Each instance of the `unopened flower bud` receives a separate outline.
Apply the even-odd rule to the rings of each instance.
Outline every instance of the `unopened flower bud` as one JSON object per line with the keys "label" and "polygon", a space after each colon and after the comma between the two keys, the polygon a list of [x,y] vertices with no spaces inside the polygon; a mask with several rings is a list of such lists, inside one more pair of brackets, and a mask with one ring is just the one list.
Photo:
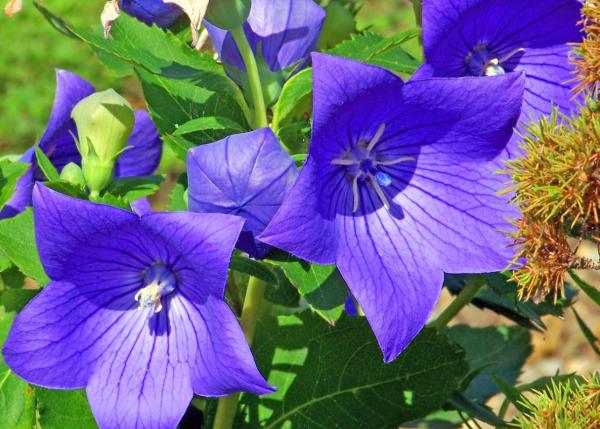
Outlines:
{"label": "unopened flower bud", "polygon": [[99,193],[109,185],[114,175],[114,168],[116,160],[124,150],[134,125],[135,119],[133,110],[130,104],[113,90],[109,90],[93,94],[79,102],[73,110],[71,115],[76,124],[79,138],[78,147],[82,157],[82,168],[86,182],[92,193]]}
{"label": "unopened flower bud", "polygon": [[62,170],[60,174],[60,179],[64,181],[73,185],[84,187],[86,185],[84,176],[81,167],[75,163],[71,162],[65,166]]}
{"label": "unopened flower bud", "polygon": [[225,30],[231,30],[240,27],[245,23],[249,16],[251,8],[251,0],[218,0],[216,1],[211,1],[209,4],[206,15],[206,19],[215,26]]}

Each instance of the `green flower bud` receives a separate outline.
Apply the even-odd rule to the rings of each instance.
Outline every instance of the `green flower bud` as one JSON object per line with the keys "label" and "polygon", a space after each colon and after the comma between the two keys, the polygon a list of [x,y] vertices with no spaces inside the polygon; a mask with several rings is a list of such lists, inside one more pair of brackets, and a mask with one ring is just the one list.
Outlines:
{"label": "green flower bud", "polygon": [[81,167],[75,163],[71,162],[65,166],[62,170],[60,174],[60,179],[64,181],[74,185],[83,187],[86,185],[84,176]]}
{"label": "green flower bud", "polygon": [[114,169],[115,163],[119,156],[124,150],[134,125],[135,119],[133,110],[126,100],[111,89],[91,95],[78,103],[73,110],[71,115],[76,124],[79,138],[78,147],[82,157],[82,169],[87,185],[92,192],[97,194],[106,188],[110,183],[114,175]]}
{"label": "green flower bud", "polygon": [[209,4],[205,18],[212,24],[224,30],[230,30],[241,27],[245,23],[249,16],[251,8],[251,0],[217,0],[209,2]]}
{"label": "green flower bud", "polygon": [[319,42],[319,50],[327,50],[332,48],[341,42],[350,38],[350,37],[356,30],[356,22],[353,13],[341,4],[336,2],[331,2],[326,8],[327,13],[326,18]]}

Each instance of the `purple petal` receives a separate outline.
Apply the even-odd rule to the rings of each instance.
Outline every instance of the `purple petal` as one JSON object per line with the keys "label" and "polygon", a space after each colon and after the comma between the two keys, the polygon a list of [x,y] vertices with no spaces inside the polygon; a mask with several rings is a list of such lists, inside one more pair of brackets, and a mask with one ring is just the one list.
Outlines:
{"label": "purple petal", "polygon": [[[31,206],[32,191],[35,181],[35,176],[33,168],[30,166],[26,172],[18,179],[15,185],[15,192],[0,212],[0,219],[4,219],[13,217],[24,211],[27,207]],[[34,148],[32,147],[23,154],[19,160],[20,162],[32,164],[34,157]]]}
{"label": "purple petal", "polygon": [[300,258],[316,263],[328,265],[334,264],[336,259],[337,237],[334,218],[324,216],[319,206],[319,189],[317,185],[317,173],[314,162],[309,156],[298,178],[281,207],[277,212],[268,226],[258,239],[273,246],[283,249]]}
{"label": "purple petal", "polygon": [[[235,316],[224,301],[212,296],[201,302],[186,296],[186,300],[180,300],[178,309],[181,318],[186,320],[189,325],[196,329],[187,332],[186,343],[195,345],[196,353],[195,360],[191,366],[193,391],[198,395],[211,397],[223,396],[240,391],[245,391],[257,394],[265,394],[272,393],[275,389],[269,385],[259,372],[254,361],[251,351]],[[182,295],[195,295],[198,291],[186,287]]]}
{"label": "purple petal", "polygon": [[192,297],[198,302],[205,300],[206,295],[210,293],[222,298],[224,296],[226,277],[230,259],[233,249],[243,225],[243,219],[236,216],[220,214],[204,214],[184,212],[175,213],[154,213],[142,217],[142,223],[146,229],[164,241],[171,251],[177,255],[173,268],[178,274],[184,283],[194,285],[199,295]]}
{"label": "purple petal", "polygon": [[116,165],[115,172],[116,177],[128,177],[145,176],[153,174],[160,162],[162,151],[162,141],[156,128],[148,113],[142,109],[135,112],[135,125],[128,143],[129,148],[120,156]]}
{"label": "purple petal", "polygon": [[443,273],[423,250],[424,240],[420,237],[404,231],[396,219],[383,210],[373,212],[372,201],[364,201],[363,208],[365,215],[356,217],[343,216],[338,219],[340,242],[337,260],[338,268],[364,312],[376,336],[387,362],[396,358],[422,329],[435,305],[441,291],[443,280]]}
{"label": "purple petal", "polygon": [[[326,15],[325,10],[311,0],[280,0],[275,2],[271,0],[253,0],[251,12],[245,27],[246,34],[255,53],[259,44],[263,56],[271,71],[279,71],[295,65],[299,66],[307,60],[310,53],[316,47]],[[229,33],[207,23],[207,27],[216,50],[224,63],[233,66],[241,71],[245,71],[245,67],[233,39]]]}
{"label": "purple petal", "polygon": [[142,311],[132,310],[128,312],[129,320],[120,323],[119,334],[112,343],[107,344],[102,357],[97,364],[87,386],[87,394],[94,415],[100,427],[115,428],[175,428],[183,416],[193,396],[190,373],[191,360],[195,350],[187,337],[194,331],[194,327],[184,320],[179,310],[179,297],[171,298],[161,312],[150,316],[152,309]]}
{"label": "purple petal", "polygon": [[21,311],[14,322],[3,350],[4,357],[8,366],[22,378],[34,384],[61,389],[72,389],[85,387],[90,376],[102,352],[94,347],[104,338],[108,342],[112,341],[111,322],[118,320],[127,320],[122,313],[118,315],[103,310],[90,301],[91,293],[96,298],[102,299],[102,291],[83,291],[75,285],[65,282],[51,282]]}
{"label": "purple petal", "polygon": [[59,171],[70,162],[75,162],[79,163],[80,156],[72,136],[76,134],[76,128],[71,116],[71,112],[77,103],[94,92],[94,88],[86,81],[80,77],[70,72],[63,70],[56,70],[56,92],[53,109],[46,129],[38,144],[40,148],[48,157]]}
{"label": "purple petal", "polygon": [[234,135],[215,143],[194,148],[188,155],[189,205],[191,211],[221,213],[237,215],[245,219],[244,232],[248,236],[238,241],[238,247],[252,256],[262,258],[271,249],[254,241],[254,237],[262,232],[275,214],[298,175],[294,162],[280,145],[272,131],[268,127],[249,133]]}
{"label": "purple petal", "polygon": [[173,4],[169,4],[165,3],[161,0],[121,0],[120,4],[120,8],[126,13],[149,25],[154,24],[164,28],[171,26],[183,13],[179,7]]}

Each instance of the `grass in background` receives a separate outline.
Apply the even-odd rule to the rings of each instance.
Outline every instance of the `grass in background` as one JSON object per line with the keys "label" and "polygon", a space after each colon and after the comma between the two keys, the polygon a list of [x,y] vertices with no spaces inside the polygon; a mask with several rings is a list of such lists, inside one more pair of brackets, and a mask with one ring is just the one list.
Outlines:
{"label": "grass in background", "polygon": [[[92,83],[99,89],[113,87],[129,98],[139,98],[139,88],[133,79],[116,79],[96,57],[90,48],[76,40],[70,39],[53,29],[29,1],[25,0],[24,11],[12,17],[6,17],[0,11],[0,39],[4,42],[0,51],[0,155],[20,153],[35,143],[44,129],[51,109],[55,88],[54,68],[60,68],[69,70],[80,75]],[[369,28],[376,32],[388,34],[414,27],[414,17],[411,4],[406,0],[366,0],[359,16],[359,29]],[[46,6],[77,27],[84,28],[99,24],[99,16],[105,0],[46,0]],[[413,55],[420,56],[420,48],[416,42],[408,47]],[[6,0],[0,0],[2,7]]]}

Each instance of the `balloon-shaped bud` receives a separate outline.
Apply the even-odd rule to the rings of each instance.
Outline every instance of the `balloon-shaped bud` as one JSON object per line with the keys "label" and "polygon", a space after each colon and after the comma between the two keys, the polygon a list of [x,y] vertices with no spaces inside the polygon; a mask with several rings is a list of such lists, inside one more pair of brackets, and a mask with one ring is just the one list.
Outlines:
{"label": "balloon-shaped bud", "polygon": [[62,170],[60,174],[60,179],[64,181],[73,185],[84,187],[86,184],[83,172],[80,166],[73,162],[71,162],[65,166]]}
{"label": "balloon-shaped bud", "polygon": [[76,124],[79,139],[78,146],[82,159],[82,168],[86,182],[92,193],[99,193],[109,185],[113,177],[115,163],[119,156],[124,150],[133,128],[135,120],[134,112],[129,102],[111,89],[101,92],[95,93],[79,102],[73,110],[71,115]]}
{"label": "balloon-shaped bud", "polygon": [[251,0],[217,0],[209,3],[206,15],[206,19],[215,26],[225,30],[230,30],[241,27],[247,20],[249,16],[251,8]]}

